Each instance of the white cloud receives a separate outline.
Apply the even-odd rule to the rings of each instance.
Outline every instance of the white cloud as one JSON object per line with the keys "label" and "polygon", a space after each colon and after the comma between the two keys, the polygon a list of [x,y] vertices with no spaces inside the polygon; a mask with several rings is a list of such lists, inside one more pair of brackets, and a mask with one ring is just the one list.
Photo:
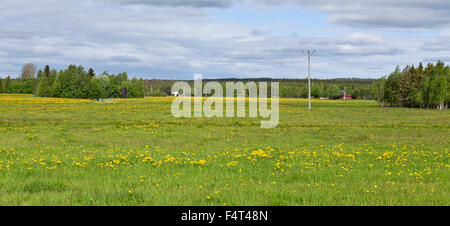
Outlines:
{"label": "white cloud", "polygon": [[381,37],[371,34],[363,33],[359,32],[355,32],[345,36],[340,42],[340,43],[345,44],[357,45],[374,44],[379,44],[383,43],[383,41]]}
{"label": "white cloud", "polygon": [[256,0],[254,1],[272,5],[290,4],[310,7],[329,14],[328,20],[333,23],[354,27],[365,28],[371,28],[414,29],[421,29],[423,30],[450,26],[450,5],[448,0],[379,0],[375,1],[371,0],[317,0],[313,1],[305,0]]}
{"label": "white cloud", "polygon": [[439,34],[438,37],[426,41],[421,47],[423,50],[432,51],[443,51],[448,52],[450,49],[450,32],[443,32]]}
{"label": "white cloud", "polygon": [[[113,2],[117,2],[125,4],[143,4],[157,6],[186,6],[202,8],[211,8],[209,7],[224,8],[230,7],[237,1],[233,0],[116,0]],[[109,0],[104,0],[107,1]]]}
{"label": "white cloud", "polygon": [[[226,8],[240,1],[165,1],[105,1],[81,0],[1,1],[0,20],[0,74],[10,73],[17,76],[23,63],[35,62],[40,68],[49,63],[52,67],[63,68],[70,64],[76,64],[102,71],[106,70],[114,72],[126,71],[133,75],[143,77],[190,78],[191,74],[198,72],[216,77],[227,76],[243,76],[256,77],[265,76],[292,77],[304,75],[306,70],[306,61],[299,51],[303,48],[317,48],[317,56],[313,58],[313,75],[319,77],[350,76],[364,76],[379,77],[389,72],[394,65],[406,63],[410,64],[431,56],[427,51],[435,51],[438,46],[448,48],[441,51],[442,55],[449,54],[449,48],[445,44],[448,40],[448,33],[443,33],[433,41],[373,32],[363,29],[358,30],[350,29],[348,35],[333,33],[321,37],[303,34],[275,35],[260,26],[213,22],[208,13],[207,7]],[[376,8],[372,3],[363,2],[353,7],[344,4],[320,2],[316,4],[299,1],[290,1],[297,5],[305,5],[329,13],[331,19],[340,25],[346,15],[357,14],[372,19],[386,7],[382,4]],[[364,28],[372,26],[368,19],[342,23],[348,25],[365,22]],[[393,27],[400,21],[410,22],[407,18],[400,18],[396,23],[392,21],[382,26]],[[417,2],[415,8],[424,7],[432,11],[431,7]],[[289,1],[265,1],[276,5]]]}

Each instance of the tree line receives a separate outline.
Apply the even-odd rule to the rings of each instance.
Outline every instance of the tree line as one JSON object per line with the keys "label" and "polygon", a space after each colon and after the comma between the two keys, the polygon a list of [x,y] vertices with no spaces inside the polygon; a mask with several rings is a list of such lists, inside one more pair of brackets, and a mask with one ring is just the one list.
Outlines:
{"label": "tree line", "polygon": [[[372,79],[355,79],[348,78],[344,79],[311,79],[311,96],[315,98],[327,98],[334,99],[339,98],[344,95],[350,95],[354,98],[361,99],[373,99],[372,88],[372,83],[376,80]],[[308,83],[306,79],[304,80],[280,80],[280,97],[295,97],[304,98],[308,97]]]}
{"label": "tree line", "polygon": [[413,66],[407,66],[402,70],[397,66],[394,72],[378,80],[374,85],[374,90],[375,98],[379,101],[382,106],[395,106],[408,107],[447,109],[450,101],[450,87],[449,83],[450,77],[450,67],[439,60],[436,64],[429,63],[425,68],[421,62],[417,67]]}
{"label": "tree line", "polygon": [[[351,95],[355,98],[362,99],[372,99],[374,98],[372,85],[377,80],[373,79],[341,78],[343,79],[311,79],[311,95],[316,98],[329,98],[334,99],[339,98],[344,94]],[[250,81],[259,82],[268,82],[268,86],[270,87],[270,82],[279,82],[280,91],[279,92],[280,97],[287,98],[304,98],[308,97],[308,84],[306,79],[280,79],[260,78],[258,79],[204,79],[203,82],[215,81],[221,83],[224,90],[226,82],[243,82],[245,83]],[[171,95],[171,87],[173,83],[178,82],[173,80],[167,80],[153,79],[151,80],[145,80],[145,93],[149,96],[167,96]],[[193,81],[184,81],[187,82],[193,87]]]}
{"label": "tree line", "polygon": [[35,78],[34,73],[30,71],[31,66],[27,66],[27,70],[22,70],[22,74],[20,78],[12,80],[9,76],[4,79],[0,79],[0,92],[7,93],[15,93],[34,94],[40,97],[75,98],[91,99],[102,98],[117,98],[121,97],[121,91],[122,87],[127,87],[127,97],[134,98],[144,97],[144,80],[133,77],[130,81],[126,72],[115,74],[109,74],[105,72],[97,76],[92,68],[87,71],[81,66],[70,65],[66,70],[59,71],[52,69],[47,65],[44,70],[39,70]]}
{"label": "tree line", "polygon": [[[345,94],[360,99],[374,99],[379,101],[382,106],[391,106],[414,107],[443,109],[448,108],[450,97],[449,83],[450,75],[450,67],[439,60],[436,64],[429,63],[425,68],[421,63],[417,66],[407,66],[402,70],[398,67],[389,75],[377,80],[373,79],[359,79],[351,78],[321,80],[317,79],[311,80],[311,95],[316,98],[338,98]],[[157,79],[147,80],[133,78],[129,80],[126,72],[115,74],[109,74],[105,71],[97,76],[92,68],[87,71],[81,66],[70,65],[67,69],[59,71],[52,69],[47,65],[44,70],[39,70],[35,78],[36,68],[33,64],[27,64],[23,67],[21,77],[13,80],[9,76],[4,79],[0,79],[0,93],[17,93],[34,94],[41,97],[84,98],[88,99],[103,98],[120,98],[122,87],[127,87],[127,97],[135,98],[147,96],[171,96],[171,86],[177,80],[161,80]],[[306,79],[279,79],[262,78],[251,81],[264,82],[280,82],[280,97],[304,98],[308,96],[308,84]],[[219,79],[211,80],[205,79],[204,82],[217,81],[225,87],[226,82],[247,82],[251,80],[243,79]]]}
{"label": "tree line", "polygon": [[[82,66],[71,65],[65,70],[58,71],[54,69],[52,71],[48,65],[42,70],[37,71],[37,75],[35,78],[36,70],[36,65],[29,63],[22,68],[21,76],[17,79],[11,79],[9,76],[4,79],[0,79],[0,92],[7,93],[15,93],[34,94],[41,97],[82,98],[92,99],[99,98],[117,98],[121,96],[121,87],[127,87],[127,96],[132,98],[148,96],[170,96],[172,84],[180,80],[164,80],[158,79],[146,80],[133,78],[129,80],[126,72],[116,74],[109,74],[106,72],[96,75],[91,67],[87,72]],[[312,86],[311,95],[316,98],[328,98],[335,99],[341,97],[344,93],[359,99],[373,99],[374,97],[372,86],[374,79],[341,78],[343,79],[311,79]],[[306,79],[275,79],[267,78],[245,79],[234,79],[205,79],[204,82],[213,81],[219,82],[225,90],[225,86],[226,82],[269,82],[270,89],[270,82],[280,82],[280,97],[291,98],[304,98],[308,97],[308,84]],[[194,81],[186,81],[191,84],[192,86]]]}

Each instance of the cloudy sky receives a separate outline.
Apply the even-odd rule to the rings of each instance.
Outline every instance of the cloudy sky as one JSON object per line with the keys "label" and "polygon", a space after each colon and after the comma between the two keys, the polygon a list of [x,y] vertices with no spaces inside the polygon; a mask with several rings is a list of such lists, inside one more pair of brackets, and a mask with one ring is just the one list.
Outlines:
{"label": "cloudy sky", "polygon": [[194,73],[203,73],[207,78],[243,77],[304,78],[307,72],[307,60],[299,51],[303,49],[316,49],[317,53],[312,59],[312,77],[319,78],[352,77],[375,78],[388,74],[395,66],[442,60],[450,64],[450,2],[446,0],[317,0],[313,1],[299,0],[42,0],[0,0],[0,76],[18,76],[23,64],[31,62],[42,68],[47,64],[56,69],[66,68],[68,64],[82,65],[86,68],[92,67],[98,72],[108,71],[115,73],[125,71],[130,75],[145,78],[192,79]]}

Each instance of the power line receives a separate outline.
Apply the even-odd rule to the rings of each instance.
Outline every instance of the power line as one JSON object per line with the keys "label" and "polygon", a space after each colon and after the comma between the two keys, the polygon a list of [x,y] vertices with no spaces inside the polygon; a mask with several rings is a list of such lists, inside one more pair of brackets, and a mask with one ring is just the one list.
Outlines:
{"label": "power line", "polygon": [[302,50],[302,54],[307,56],[308,58],[308,84],[309,100],[309,110],[311,110],[311,89],[310,72],[310,61],[311,55],[314,55],[316,51],[314,50]]}

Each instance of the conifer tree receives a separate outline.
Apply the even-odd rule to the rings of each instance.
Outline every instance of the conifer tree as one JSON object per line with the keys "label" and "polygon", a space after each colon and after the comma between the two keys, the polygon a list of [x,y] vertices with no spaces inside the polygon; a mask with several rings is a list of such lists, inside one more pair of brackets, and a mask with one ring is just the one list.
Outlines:
{"label": "conifer tree", "polygon": [[95,77],[95,73],[93,69],[91,67],[88,72],[90,78],[93,79],[91,78]]}
{"label": "conifer tree", "polygon": [[11,85],[11,79],[9,75],[8,75],[6,79],[4,81],[4,92],[6,93],[10,93],[12,92]]}
{"label": "conifer tree", "polygon": [[37,96],[44,97],[50,97],[52,94],[52,89],[50,81],[50,70],[49,65],[46,65],[44,71],[40,80],[37,87]]}

